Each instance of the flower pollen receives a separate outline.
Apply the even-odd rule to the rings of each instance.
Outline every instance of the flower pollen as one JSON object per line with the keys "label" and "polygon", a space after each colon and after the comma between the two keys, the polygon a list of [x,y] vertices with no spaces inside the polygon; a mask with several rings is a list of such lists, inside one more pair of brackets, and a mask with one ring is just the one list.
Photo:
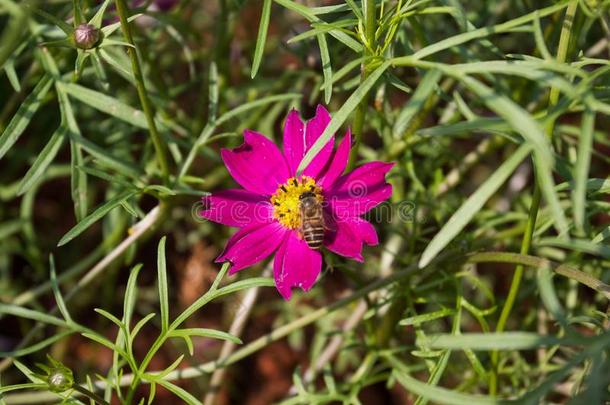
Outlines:
{"label": "flower pollen", "polygon": [[277,190],[272,196],[270,201],[273,205],[274,212],[273,215],[284,227],[291,229],[296,229],[300,227],[301,222],[299,204],[300,206],[300,196],[305,192],[313,192],[320,203],[323,203],[322,188],[318,186],[313,178],[306,176],[301,176],[300,178],[292,177],[283,184],[279,186]]}

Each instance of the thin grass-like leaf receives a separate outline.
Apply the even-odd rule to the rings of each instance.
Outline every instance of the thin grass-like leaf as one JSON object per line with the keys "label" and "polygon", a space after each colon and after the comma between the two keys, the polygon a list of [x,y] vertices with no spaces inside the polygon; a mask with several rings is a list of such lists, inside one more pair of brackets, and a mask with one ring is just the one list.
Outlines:
{"label": "thin grass-like leaf", "polygon": [[[275,0],[275,2],[286,8],[296,12],[311,22],[321,22],[322,20],[315,15],[309,8],[292,0]],[[363,48],[360,43],[342,31],[336,29],[330,31],[328,33],[357,53],[361,53]]]}
{"label": "thin grass-like leaf", "polygon": [[169,336],[175,337],[194,336],[211,338],[230,341],[237,344],[241,344],[243,342],[239,338],[229,333],[212,329],[204,328],[188,328],[186,329],[177,329],[171,332]]}
{"label": "thin grass-like leaf", "polygon": [[21,181],[19,187],[18,195],[22,195],[28,191],[41,179],[61,148],[67,136],[68,131],[64,125],[60,125],[58,129],[53,134],[47,144],[37,156],[34,162]]}
{"label": "thin grass-like leaf", "polygon": [[493,173],[473,194],[472,194],[450,218],[430,242],[422,254],[419,264],[420,268],[427,266],[463,229],[480,210],[487,201],[501,186],[531,151],[530,145],[523,145]]}
{"label": "thin grass-like leaf", "polygon": [[56,272],[55,261],[53,255],[49,255],[50,271],[50,276],[52,288],[56,303],[58,308],[64,319],[67,323],[71,323],[72,319],[60,290]]}
{"label": "thin grass-like leaf", "polygon": [[49,75],[45,75],[38,83],[32,91],[21,104],[19,108],[9,123],[4,131],[0,136],[0,160],[19,138],[27,127],[42,103],[53,82]]}
{"label": "thin grass-like leaf", "polygon": [[159,296],[161,320],[161,325],[162,333],[164,333],[168,330],[169,324],[169,297],[167,277],[165,250],[166,237],[164,235],[161,239],[158,245],[157,254],[157,279]]}
{"label": "thin grass-like leaf", "polygon": [[165,388],[190,405],[200,405],[203,404],[192,395],[182,388],[168,381],[163,380],[159,380],[156,382]]}
{"label": "thin grass-like leaf", "polygon": [[325,98],[325,103],[328,104],[332,95],[332,78],[333,74],[329,51],[327,42],[324,34],[318,34],[317,38],[320,50],[320,54],[321,60],[324,79],[324,83],[323,85]]}
{"label": "thin grass-like leaf", "polygon": [[251,71],[251,78],[255,77],[258,71],[264,52],[270,17],[271,10],[272,0],[264,0],[262,8],[261,18],[260,18],[255,50],[254,55]]}
{"label": "thin grass-like leaf", "polygon": [[402,137],[411,119],[423,108],[424,104],[428,98],[436,89],[438,83],[442,76],[442,72],[436,69],[431,69],[423,77],[409,101],[401,111],[395,122],[393,129],[393,133],[394,139],[398,139]]}
{"label": "thin grass-like leaf", "polygon": [[128,329],[131,323],[131,318],[134,310],[138,292],[137,283],[137,278],[142,267],[142,265],[138,263],[131,271],[128,279],[127,286],[125,292],[123,308],[123,317],[122,322]]}
{"label": "thin grass-like leaf", "polygon": [[470,333],[458,335],[450,334],[446,334],[426,335],[425,337],[417,339],[417,345],[426,346],[435,349],[441,349],[462,350],[466,349],[479,350],[530,350],[535,348],[552,346],[558,344],[575,344],[579,341],[576,339],[560,338],[553,336],[545,336],[534,333],[526,332],[504,332],[502,333]]}
{"label": "thin grass-like leaf", "polygon": [[142,111],[136,109],[114,98],[102,93],[95,91],[74,83],[62,83],[58,86],[69,95],[90,106],[137,127],[147,129],[146,119]]}
{"label": "thin grass-like leaf", "polygon": [[44,323],[62,327],[67,327],[69,326],[66,321],[48,314],[37,311],[19,306],[10,304],[0,304],[0,314],[4,314],[11,315],[18,317],[29,319]]}
{"label": "thin grass-like leaf", "polygon": [[575,225],[581,234],[584,234],[584,230],[586,217],[585,215],[586,205],[586,186],[588,178],[593,142],[593,135],[595,120],[595,113],[588,108],[583,112],[581,129],[578,147],[578,151],[574,177],[575,186],[572,194],[573,210]]}
{"label": "thin grass-like leaf", "polygon": [[118,195],[100,206],[93,212],[77,224],[62,237],[58,243],[58,246],[62,246],[69,242],[92,225],[94,223],[106,215],[111,210],[119,206],[122,201],[128,199],[137,193],[133,191],[127,191]]}

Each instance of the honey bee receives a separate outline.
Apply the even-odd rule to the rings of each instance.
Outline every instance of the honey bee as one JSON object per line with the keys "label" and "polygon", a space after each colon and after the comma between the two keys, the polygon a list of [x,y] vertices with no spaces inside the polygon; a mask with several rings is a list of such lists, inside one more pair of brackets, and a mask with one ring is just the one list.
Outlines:
{"label": "honey bee", "polygon": [[300,200],[299,207],[301,220],[300,233],[302,237],[310,248],[316,250],[320,249],[322,246],[326,227],[324,217],[323,209],[321,203],[318,201],[314,192],[308,191],[301,194],[299,198]]}

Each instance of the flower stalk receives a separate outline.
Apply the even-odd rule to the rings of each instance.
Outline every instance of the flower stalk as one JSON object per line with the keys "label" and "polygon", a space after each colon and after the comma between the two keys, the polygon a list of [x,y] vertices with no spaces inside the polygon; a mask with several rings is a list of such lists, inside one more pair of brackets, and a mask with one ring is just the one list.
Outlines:
{"label": "flower stalk", "polygon": [[125,41],[132,46],[127,48],[131,63],[137,90],[140,101],[147,123],[149,131],[153,144],[164,184],[168,184],[169,176],[169,167],[165,145],[162,140],[155,123],[153,107],[148,96],[140,64],[137,53],[137,49],[130,28],[128,18],[128,8],[124,0],[115,0],[116,7],[120,20],[121,29],[123,33]]}
{"label": "flower stalk", "polygon": [[[354,134],[353,146],[350,155],[347,170],[353,169],[358,158],[360,142],[361,144],[362,133],[370,96],[370,90],[363,98],[357,107],[352,130]],[[363,57],[374,56],[376,40],[375,39],[375,34],[377,27],[375,0],[364,0],[363,2],[365,23],[364,24],[366,44],[364,44]],[[366,80],[369,74],[368,63],[373,58],[365,58],[361,68],[361,84]]]}

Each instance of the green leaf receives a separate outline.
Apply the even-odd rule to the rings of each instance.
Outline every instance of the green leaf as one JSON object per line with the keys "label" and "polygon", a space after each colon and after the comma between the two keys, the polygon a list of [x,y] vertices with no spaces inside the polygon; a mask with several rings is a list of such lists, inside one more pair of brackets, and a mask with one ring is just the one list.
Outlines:
{"label": "green leaf", "polygon": [[9,59],[5,64],[4,69],[8,79],[15,92],[20,92],[21,90],[21,85],[15,68],[13,59]]}
{"label": "green leaf", "polygon": [[372,88],[379,78],[390,65],[390,61],[386,61],[372,72],[367,79],[363,81],[342,106],[333,116],[329,124],[324,131],[303,158],[297,170],[298,175],[302,172],[334,134],[346,120],[353,110],[357,107],[360,102]]}
{"label": "green leaf", "polygon": [[109,91],[109,85],[108,78],[103,65],[100,59],[100,55],[98,50],[96,50],[95,53],[92,53],[90,58],[96,75],[98,80],[98,82],[105,91]]}
{"label": "green leaf", "polygon": [[52,325],[64,327],[68,327],[68,324],[63,320],[59,318],[44,313],[19,306],[10,304],[0,304],[0,314],[6,314],[37,321]]}
{"label": "green leaf", "polygon": [[161,385],[168,390],[173,393],[188,404],[191,405],[201,405],[201,402],[192,395],[183,389],[175,385],[168,381],[160,380],[156,382]]}
{"label": "green leaf", "polygon": [[[105,26],[101,28],[101,30],[104,35],[104,37],[108,37],[121,27],[121,23],[119,22],[115,22],[117,23],[110,24]],[[128,17],[127,22],[131,22],[135,20],[143,15],[142,13],[138,13]]]}
{"label": "green leaf", "polygon": [[100,27],[101,29],[103,17],[106,10],[111,1],[112,0],[105,0],[99,8],[95,15],[90,19],[89,24],[93,25],[99,29]]}
{"label": "green leaf", "polygon": [[167,274],[165,251],[166,238],[164,235],[161,239],[158,245],[157,254],[158,286],[160,306],[161,322],[162,333],[164,333],[168,330],[169,324],[169,306]]}
{"label": "green leaf", "polygon": [[[323,72],[324,80],[323,86],[325,95],[325,102],[327,105],[330,101],[332,93],[332,76],[333,76],[328,45],[324,34],[318,34],[317,38],[320,50],[320,54]],[[326,84],[330,83],[330,85]]]}
{"label": "green leaf", "polygon": [[90,154],[118,172],[134,179],[139,179],[143,174],[138,167],[113,156],[103,148],[88,140],[79,134],[70,132],[71,139],[81,146]]}
{"label": "green leaf", "polygon": [[65,321],[68,323],[72,322],[70,314],[67,307],[60,290],[57,278],[54,258],[53,255],[49,255],[50,269],[50,275],[52,288],[56,303]]}
{"label": "green leaf", "polygon": [[102,59],[110,65],[118,73],[124,78],[131,83],[135,85],[135,80],[132,72],[128,63],[124,62],[128,62],[118,57],[111,52],[103,48],[99,49],[99,53]]}
{"label": "green leaf", "polygon": [[145,325],[149,321],[157,314],[153,313],[150,313],[143,318],[138,321],[132,330],[131,336],[133,340]]}
{"label": "green leaf", "polygon": [[19,185],[18,195],[22,195],[31,189],[33,185],[37,183],[45,173],[48,167],[52,162],[61,148],[62,145],[67,136],[68,132],[67,128],[62,123],[58,129],[54,132],[46,145],[38,155],[36,159],[21,181]]}
{"label": "green leaf", "polygon": [[230,294],[246,289],[257,287],[275,287],[275,282],[273,278],[265,277],[255,277],[251,278],[234,282],[222,288],[217,291],[219,297],[225,295]]}
{"label": "green leaf", "polygon": [[134,310],[138,292],[137,283],[137,278],[142,267],[142,264],[137,264],[139,265],[134,266],[130,273],[128,280],[124,298],[123,311],[123,316],[122,323],[129,329],[131,322],[131,317]]}
{"label": "green leaf", "polygon": [[66,35],[70,35],[73,31],[73,27],[64,21],[52,15],[37,7],[30,7],[31,10],[36,14],[45,19],[52,24],[56,26],[63,31]]}
{"label": "green leaf", "polygon": [[12,146],[20,137],[32,119],[50,88],[53,82],[49,75],[45,75],[38,83],[29,95],[26,97],[0,137],[0,160]]}
{"label": "green leaf", "polygon": [[220,116],[215,124],[217,126],[219,126],[231,119],[242,114],[251,110],[271,103],[299,99],[303,96],[299,93],[286,93],[284,94],[274,95],[255,100],[241,105],[235,108],[228,111]]}
{"label": "green leaf", "polygon": [[455,314],[455,310],[450,308],[445,308],[438,311],[433,312],[419,315],[406,318],[401,320],[399,324],[403,326],[414,325],[419,325],[423,323],[442,318]]}
{"label": "green leaf", "polygon": [[208,118],[209,122],[216,122],[217,115],[218,111],[219,93],[219,81],[217,67],[216,63],[212,61],[209,68],[208,83]]}
{"label": "green leaf", "polygon": [[13,351],[5,352],[0,352],[0,357],[4,358],[9,357],[20,357],[35,353],[74,333],[75,332],[71,330],[60,332],[49,337],[30,346],[17,349]]}
{"label": "green leaf", "polygon": [[173,337],[196,336],[230,341],[237,344],[242,344],[241,339],[229,333],[212,329],[204,328],[186,328],[182,329],[177,329],[168,334]]}
{"label": "green leaf", "polygon": [[533,146],[536,175],[539,185],[553,215],[555,225],[560,234],[567,236],[569,227],[557,195],[552,175],[552,170],[554,163],[551,146],[537,122],[524,110],[506,96],[500,94],[477,80],[467,76],[458,76],[458,78],[480,97],[485,104],[503,118],[522,136]]}
{"label": "green leaf", "polygon": [[[296,12],[311,22],[324,22],[319,18],[307,7],[292,0],[275,0],[275,2],[286,8]],[[350,48],[357,53],[362,53],[363,48],[360,43],[341,30],[336,29],[328,32],[330,34],[342,43]]]}
{"label": "green leaf", "polygon": [[92,333],[85,332],[80,335],[90,340],[94,341],[108,348],[113,351],[124,354],[124,352],[120,349],[112,342],[104,337],[100,335]]}
{"label": "green leaf", "polygon": [[591,254],[608,259],[610,259],[610,245],[601,244],[581,239],[572,239],[568,241],[558,238],[543,238],[535,244],[539,246],[551,246],[573,251]]}
{"label": "green leaf", "polygon": [[463,405],[495,405],[506,404],[506,402],[492,397],[487,397],[476,395],[471,395],[465,394],[452,390],[431,385],[420,381],[410,376],[404,371],[396,366],[397,360],[391,360],[390,362],[394,367],[392,374],[398,381],[408,392],[419,395],[438,404]]}
{"label": "green leaf", "polygon": [[180,355],[175,361],[166,368],[163,370],[158,372],[152,373],[145,373],[144,375],[146,380],[155,381],[161,380],[162,379],[175,369],[177,368],[184,358],[184,355]]}
{"label": "green leaf", "polygon": [[90,106],[128,123],[134,126],[146,129],[147,127],[146,119],[143,112],[132,107],[118,100],[103,93],[72,83],[62,83],[58,86],[69,95]]}
{"label": "green leaf", "polygon": [[574,176],[574,180],[575,186],[572,194],[573,210],[575,225],[581,234],[584,234],[585,219],[587,182],[588,178],[592,151],[595,120],[595,114],[591,109],[586,108],[582,116],[581,130],[579,140],[577,157]]}
{"label": "green leaf", "polygon": [[[87,196],[87,175],[80,168],[83,164],[83,155],[81,146],[76,143],[74,139],[70,139],[71,160],[70,164],[71,174],[71,194],[74,205],[75,216],[78,222],[86,216],[88,207]],[[80,130],[76,121],[69,98],[66,93],[56,87],[62,120],[67,126],[70,135],[80,136]]]}
{"label": "green leaf", "polygon": [[466,349],[479,350],[527,350],[559,344],[575,344],[575,340],[563,339],[552,336],[545,336],[534,333],[526,332],[505,332],[501,333],[471,333],[458,335],[450,334],[441,334],[421,336],[417,338],[416,344],[423,347],[427,347],[431,349],[439,349],[462,350]]}
{"label": "green leaf", "polygon": [[264,53],[264,49],[267,35],[271,9],[272,1],[270,0],[264,0],[261,17],[260,19],[255,51],[254,56],[251,72],[251,78],[255,77],[257,73]]}
{"label": "green leaf", "polygon": [[62,246],[70,241],[84,231],[94,223],[106,215],[110,211],[120,205],[122,201],[126,200],[136,194],[138,192],[132,191],[128,191],[122,193],[101,205],[92,213],[86,217],[66,233],[61,239],[58,244],[58,246]]}
{"label": "green leaf", "polygon": [[88,208],[87,199],[87,183],[88,181],[86,173],[80,169],[83,163],[83,154],[80,146],[75,142],[71,140],[70,142],[71,158],[71,194],[74,205],[75,216],[78,222],[86,216]]}
{"label": "green leaf", "polygon": [[410,122],[417,113],[422,110],[426,101],[429,97],[436,89],[438,83],[442,76],[442,72],[436,69],[430,69],[424,76],[418,85],[416,90],[405,106],[401,111],[395,122],[393,129],[393,133],[394,139],[398,139],[402,137]]}
{"label": "green leaf", "polygon": [[418,380],[412,377],[408,373],[408,368],[398,360],[392,356],[387,356],[389,363],[393,366],[392,374],[398,381],[408,392],[419,395],[438,404],[463,405],[495,405],[506,404],[506,401],[491,397],[486,397],[479,395],[469,395],[445,388],[437,387]]}
{"label": "green leaf", "polygon": [[562,2],[530,13],[497,25],[480,28],[450,37],[427,46],[414,53],[412,57],[416,59],[422,59],[441,51],[453,48],[470,41],[510,31],[515,28],[528,23],[545,16],[553,14],[562,9],[567,7],[568,2]]}
{"label": "green leaf", "polygon": [[562,326],[567,327],[567,320],[565,316],[565,312],[559,301],[552,283],[553,273],[547,266],[543,268],[539,269],[536,275],[539,293],[540,293],[540,297],[545,307]]}
{"label": "green leaf", "polygon": [[47,388],[48,388],[48,384],[44,383],[24,383],[20,384],[17,384],[5,386],[0,387],[0,394],[3,394],[11,391],[20,390],[29,390],[27,389],[36,390],[43,390]]}
{"label": "green leaf", "polygon": [[121,329],[125,329],[125,326],[121,320],[120,320],[109,312],[100,308],[95,308],[94,311],[105,317]]}
{"label": "green leaf", "polygon": [[501,186],[514,171],[525,157],[531,152],[531,145],[521,145],[510,158],[505,161],[461,206],[451,217],[434,237],[430,242],[422,254],[419,264],[420,269],[427,266],[463,229],[480,210],[487,201]]}

